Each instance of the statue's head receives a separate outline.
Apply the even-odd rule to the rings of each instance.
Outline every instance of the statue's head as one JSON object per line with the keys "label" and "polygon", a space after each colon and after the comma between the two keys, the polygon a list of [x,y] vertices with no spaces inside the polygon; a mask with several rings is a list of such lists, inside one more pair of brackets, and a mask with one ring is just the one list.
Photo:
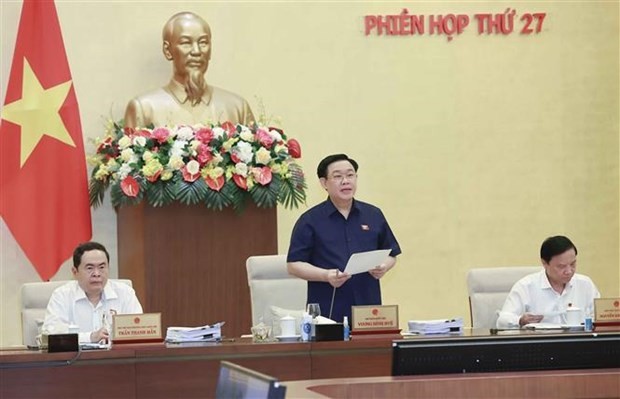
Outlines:
{"label": "statue's head", "polygon": [[196,14],[189,12],[181,12],[172,16],[164,26],[162,34],[163,38],[163,52],[166,58],[173,62],[174,78],[181,84],[185,85],[191,100],[194,104],[197,99],[191,98],[203,93],[190,93],[204,88],[204,75],[207,70],[211,56],[211,30],[206,21]]}

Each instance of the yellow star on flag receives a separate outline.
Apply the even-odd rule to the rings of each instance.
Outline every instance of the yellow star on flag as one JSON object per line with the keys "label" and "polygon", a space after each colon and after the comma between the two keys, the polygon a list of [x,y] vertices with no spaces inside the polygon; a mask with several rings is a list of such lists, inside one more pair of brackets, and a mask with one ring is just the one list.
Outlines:
{"label": "yellow star on flag", "polygon": [[21,168],[45,134],[75,148],[74,142],[66,128],[59,113],[59,111],[65,100],[72,84],[71,80],[45,90],[25,57],[24,59],[22,93],[21,99],[5,105],[2,111],[2,119],[12,122],[21,126],[21,138],[20,165]]}

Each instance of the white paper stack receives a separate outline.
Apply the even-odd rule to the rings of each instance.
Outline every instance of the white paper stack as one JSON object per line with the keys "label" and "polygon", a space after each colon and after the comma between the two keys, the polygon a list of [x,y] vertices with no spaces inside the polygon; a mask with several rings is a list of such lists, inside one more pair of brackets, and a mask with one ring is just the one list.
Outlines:
{"label": "white paper stack", "polygon": [[221,322],[213,325],[208,325],[197,327],[168,327],[166,337],[166,342],[173,343],[205,342],[219,341],[221,338],[221,326],[225,323]]}
{"label": "white paper stack", "polygon": [[463,318],[454,318],[452,319],[420,320],[412,320],[408,321],[409,332],[419,334],[457,334],[462,333],[463,325]]}

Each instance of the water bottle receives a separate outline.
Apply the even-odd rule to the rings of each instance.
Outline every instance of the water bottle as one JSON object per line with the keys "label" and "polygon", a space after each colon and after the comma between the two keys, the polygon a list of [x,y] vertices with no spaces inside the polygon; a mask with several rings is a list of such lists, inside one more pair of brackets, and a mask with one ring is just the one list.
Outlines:
{"label": "water bottle", "polygon": [[349,340],[350,336],[350,330],[347,316],[344,316],[343,323],[344,340],[347,341]]}
{"label": "water bottle", "polygon": [[307,342],[310,341],[311,337],[312,323],[312,317],[308,312],[304,312],[302,317],[301,334],[301,338],[303,342]]}

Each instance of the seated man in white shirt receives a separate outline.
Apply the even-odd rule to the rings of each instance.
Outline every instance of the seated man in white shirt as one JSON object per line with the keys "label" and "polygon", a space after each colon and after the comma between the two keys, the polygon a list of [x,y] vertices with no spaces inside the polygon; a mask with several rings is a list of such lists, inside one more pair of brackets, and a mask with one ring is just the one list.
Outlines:
{"label": "seated man in white shirt", "polygon": [[79,326],[79,342],[94,342],[107,341],[110,333],[107,329],[103,319],[113,314],[131,314],[144,313],[134,290],[126,284],[108,280],[109,272],[109,255],[106,249],[102,244],[95,242],[88,242],[79,245],[74,251],[72,272],[76,280],[61,286],[54,290],[47,307],[43,330],[50,331],[57,329],[59,324]]}
{"label": "seated man in white shirt", "polygon": [[544,269],[539,272],[525,276],[514,284],[500,312],[497,322],[497,328],[518,328],[531,323],[540,323],[567,324],[566,313],[567,308],[572,306],[581,309],[583,316],[593,313],[593,300],[600,297],[600,293],[590,278],[584,275],[575,273],[577,264],[577,247],[565,236],[555,236],[546,239],[541,246],[540,253],[542,264]]}

